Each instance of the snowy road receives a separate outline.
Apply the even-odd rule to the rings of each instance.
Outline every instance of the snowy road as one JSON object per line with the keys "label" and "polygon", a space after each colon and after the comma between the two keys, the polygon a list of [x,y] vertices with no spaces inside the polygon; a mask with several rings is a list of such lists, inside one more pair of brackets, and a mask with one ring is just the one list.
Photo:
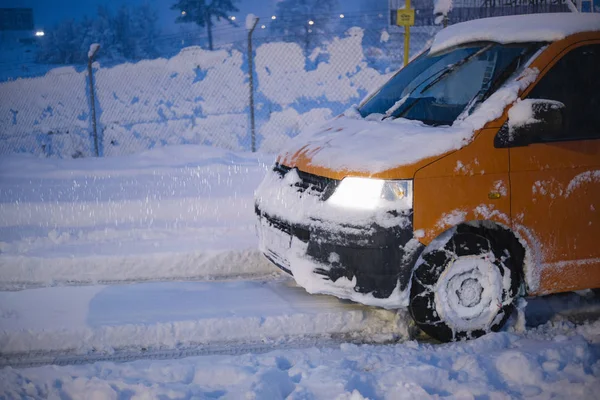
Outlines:
{"label": "snowy road", "polygon": [[[393,313],[347,303],[325,296],[311,296],[284,281],[240,282],[151,283],[132,285],[42,288],[1,294],[0,304],[10,306],[1,313],[11,325],[9,344],[2,339],[3,362],[16,362],[0,369],[0,398],[101,398],[298,399],[434,399],[442,397],[471,399],[560,398],[595,399],[600,387],[600,301],[574,294],[531,301],[526,310],[535,323],[545,321],[542,325],[522,331],[511,329],[467,342],[436,345],[409,340],[381,345],[363,344],[379,336],[380,340],[395,336],[381,334],[398,328]],[[59,347],[68,343],[84,343],[84,347],[55,353],[26,352],[23,359],[6,359],[5,345],[34,344],[36,340]],[[577,315],[578,310],[585,310],[594,320],[574,324],[563,317]],[[132,347],[111,351],[110,346],[118,342]],[[223,343],[235,337],[237,342]]]}
{"label": "snowy road", "polygon": [[[169,358],[198,355],[252,353],[264,352],[278,348],[338,345],[343,342],[364,343],[384,343],[409,340],[409,315],[340,300],[332,296],[310,295],[287,278],[265,281],[181,282],[146,283],[108,286],[52,287],[0,293],[0,365],[27,366],[46,364],[73,364],[107,360],[116,361]],[[600,299],[573,294],[530,300],[527,309],[527,319],[532,327],[560,318],[578,323],[588,320],[597,320],[600,315]]]}
{"label": "snowy road", "polygon": [[272,160],[270,156],[240,154],[203,146],[174,146],[132,156],[101,159],[42,159],[25,155],[0,157],[0,290],[59,285],[174,280],[204,280],[271,275],[275,270],[259,254],[256,240],[253,192]]}
{"label": "snowy road", "polygon": [[25,365],[36,363],[49,363],[77,356],[81,359],[123,358],[122,354],[130,354],[142,357],[169,350],[175,353],[193,350],[199,355],[227,351],[235,352],[237,348],[267,347],[271,345],[300,343],[320,338],[326,341],[334,338],[364,342],[375,342],[395,339],[399,332],[396,313],[345,302],[330,296],[311,296],[288,280],[268,281],[200,282],[150,283],[126,285],[42,288],[0,293],[0,364]]}

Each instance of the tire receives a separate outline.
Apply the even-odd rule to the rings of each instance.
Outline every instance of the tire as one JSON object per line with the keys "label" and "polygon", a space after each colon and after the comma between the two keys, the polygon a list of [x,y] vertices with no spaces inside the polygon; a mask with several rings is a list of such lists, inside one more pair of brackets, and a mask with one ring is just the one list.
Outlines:
{"label": "tire", "polygon": [[419,328],[432,337],[443,342],[479,337],[491,331],[497,331],[503,326],[513,310],[513,302],[518,293],[521,282],[521,264],[513,259],[505,246],[495,245],[480,233],[476,232],[458,233],[454,231],[448,241],[438,240],[433,249],[426,249],[417,264],[412,276],[409,307],[411,315]]}

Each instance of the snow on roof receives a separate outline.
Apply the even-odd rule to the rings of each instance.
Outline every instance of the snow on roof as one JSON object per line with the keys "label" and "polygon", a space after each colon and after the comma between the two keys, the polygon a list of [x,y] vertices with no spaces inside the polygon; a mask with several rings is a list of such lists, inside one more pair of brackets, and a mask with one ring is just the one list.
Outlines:
{"label": "snow on roof", "polygon": [[554,41],[562,39],[572,34],[589,31],[600,31],[600,14],[586,13],[553,13],[551,14],[537,14],[497,17],[480,19],[457,24],[447,27],[437,34],[431,47],[431,53],[442,51],[454,46],[476,41],[491,41],[501,43],[514,43],[548,41]]}

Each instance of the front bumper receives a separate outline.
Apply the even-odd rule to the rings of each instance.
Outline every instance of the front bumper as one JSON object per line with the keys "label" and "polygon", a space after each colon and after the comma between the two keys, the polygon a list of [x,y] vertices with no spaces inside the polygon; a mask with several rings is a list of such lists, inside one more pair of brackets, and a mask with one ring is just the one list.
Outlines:
{"label": "front bumper", "polygon": [[[375,305],[389,306],[390,304],[376,300],[390,298],[394,292],[407,293],[413,267],[424,246],[413,237],[412,212],[407,210],[405,217],[411,222],[400,227],[384,228],[374,223],[368,226],[351,226],[311,219],[304,224],[290,223],[266,213],[256,205],[255,209],[259,222],[257,227],[260,241],[260,248],[267,258],[281,269],[293,275],[296,269],[295,258],[289,256],[301,252],[298,256],[310,261],[311,272],[321,278],[330,281],[332,289],[325,292],[332,294]],[[365,301],[359,296],[340,294],[335,287],[338,281],[340,289],[366,295],[374,301]],[[352,282],[354,286],[348,289],[348,282]],[[306,262],[301,266],[306,269]]]}

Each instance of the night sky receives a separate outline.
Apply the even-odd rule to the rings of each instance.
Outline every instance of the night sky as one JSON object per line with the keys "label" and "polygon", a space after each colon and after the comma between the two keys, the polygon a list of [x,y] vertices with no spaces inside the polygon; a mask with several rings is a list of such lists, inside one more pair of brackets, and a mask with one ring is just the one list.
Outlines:
{"label": "night sky", "polygon": [[[34,18],[36,29],[46,29],[65,19],[72,18],[79,19],[86,15],[94,16],[99,5],[109,5],[112,9],[116,9],[122,4],[141,4],[145,0],[0,0],[0,7],[4,8],[19,7],[32,8],[34,12]],[[269,16],[273,13],[277,0],[241,0],[236,3],[240,11],[234,14],[243,25],[246,16],[249,12],[259,16]],[[177,0],[153,0],[148,2],[158,11],[161,30],[166,33],[179,30],[180,26],[174,23],[177,13],[169,9]],[[357,11],[361,0],[339,0],[340,11]]]}

